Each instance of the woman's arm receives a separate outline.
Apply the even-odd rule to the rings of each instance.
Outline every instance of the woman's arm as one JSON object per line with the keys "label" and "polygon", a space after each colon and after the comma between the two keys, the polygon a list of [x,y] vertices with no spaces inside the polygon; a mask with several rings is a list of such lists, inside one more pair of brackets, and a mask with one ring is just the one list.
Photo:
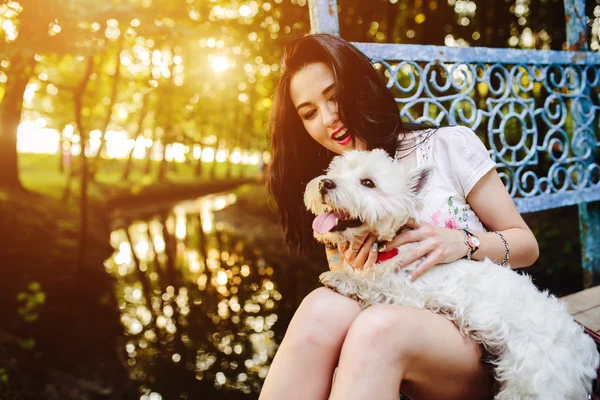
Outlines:
{"label": "woman's arm", "polygon": [[481,241],[478,251],[473,255],[473,259],[482,260],[486,257],[498,263],[504,258],[505,250],[504,244],[499,236],[492,231],[500,231],[506,239],[510,252],[510,256],[508,262],[512,268],[526,267],[532,265],[537,259],[539,255],[537,240],[521,216],[496,171],[492,169],[477,182],[467,197],[467,202],[484,225],[490,232],[484,233],[475,233]]}
{"label": "woman's arm", "polygon": [[[479,238],[481,242],[479,249],[472,257],[476,260],[482,260],[486,257],[498,263],[502,263],[505,253],[504,241],[494,231],[500,231],[506,240],[510,251],[508,262],[511,268],[517,268],[531,265],[538,259],[539,251],[536,239],[520,215],[496,171],[492,169],[479,180],[467,196],[467,202],[484,225],[491,232],[483,233],[475,233]],[[404,266],[425,257],[421,264],[411,275],[412,280],[416,279],[429,269],[437,265],[452,262],[464,257],[467,253],[467,247],[464,241],[464,233],[458,230],[443,228],[424,222],[416,223],[412,220],[405,226],[412,229],[404,231],[387,244],[388,247],[396,247],[406,243],[419,242],[418,246],[406,253],[400,261],[398,266]]]}
{"label": "woman's arm", "polygon": [[339,248],[325,246],[325,248],[327,259],[327,261],[329,265],[329,269],[332,270],[341,267],[343,264],[343,257],[341,253],[338,249]]}

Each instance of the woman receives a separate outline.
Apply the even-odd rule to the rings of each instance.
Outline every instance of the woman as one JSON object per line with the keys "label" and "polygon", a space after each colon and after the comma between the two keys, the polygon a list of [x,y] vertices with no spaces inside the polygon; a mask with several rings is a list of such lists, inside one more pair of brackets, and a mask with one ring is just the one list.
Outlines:
{"label": "woman", "polygon": [[[485,257],[505,263],[509,255],[511,268],[530,266],[538,257],[537,241],[516,209],[483,145],[471,130],[461,127],[439,128],[402,124],[395,99],[366,56],[339,37],[317,34],[298,39],[288,45],[283,56],[281,77],[275,94],[270,123],[273,161],[268,173],[268,185],[277,202],[288,243],[302,252],[314,245],[311,226],[312,218],[302,204],[302,193],[307,182],[322,172],[333,156],[351,149],[383,148],[393,157],[406,164],[435,163],[436,171],[420,222],[410,221],[411,230],[404,232],[387,244],[388,249],[409,242],[421,243],[401,262],[406,265],[424,256],[424,260],[412,277],[413,281],[435,265],[451,262],[466,256],[479,260]],[[298,308],[275,357],[262,389],[260,399],[398,399],[399,389],[412,399],[480,399],[491,397],[493,382],[489,367],[482,360],[483,350],[468,338],[463,337],[451,321],[427,310],[418,310],[400,306],[381,305],[361,311],[357,302],[320,287],[308,295]],[[358,243],[346,243],[338,249],[327,249],[330,267],[334,268],[345,262],[356,268],[369,268],[376,259],[375,238],[370,234]]]}

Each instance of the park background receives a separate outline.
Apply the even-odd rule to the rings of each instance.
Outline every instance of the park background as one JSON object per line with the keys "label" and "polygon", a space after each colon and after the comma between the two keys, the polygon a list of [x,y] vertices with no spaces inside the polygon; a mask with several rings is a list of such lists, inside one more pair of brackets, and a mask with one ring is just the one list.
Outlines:
{"label": "park background", "polygon": [[[321,252],[299,258],[285,251],[275,209],[262,184],[262,174],[270,159],[265,127],[284,45],[310,31],[308,5],[306,0],[231,1],[217,0],[0,0],[0,312],[0,399],[255,399],[290,318],[304,295],[318,286],[317,275],[327,267]],[[338,0],[341,36],[350,41],[566,50],[565,15],[562,0]],[[576,206],[524,215],[539,240],[541,257],[528,271],[537,286],[560,296],[582,290],[583,282]],[[591,51],[599,51],[600,1],[585,2]]]}

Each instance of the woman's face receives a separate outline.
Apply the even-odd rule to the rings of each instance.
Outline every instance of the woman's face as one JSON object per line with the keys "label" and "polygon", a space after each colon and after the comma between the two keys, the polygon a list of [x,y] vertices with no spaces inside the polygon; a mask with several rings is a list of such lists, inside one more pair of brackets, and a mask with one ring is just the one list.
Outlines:
{"label": "woman's face", "polygon": [[324,147],[337,154],[353,149],[366,149],[365,144],[358,139],[353,140],[347,128],[339,118],[337,96],[333,72],[326,63],[318,62],[307,65],[293,76],[290,83],[290,96],[293,104],[305,128],[312,138]]}

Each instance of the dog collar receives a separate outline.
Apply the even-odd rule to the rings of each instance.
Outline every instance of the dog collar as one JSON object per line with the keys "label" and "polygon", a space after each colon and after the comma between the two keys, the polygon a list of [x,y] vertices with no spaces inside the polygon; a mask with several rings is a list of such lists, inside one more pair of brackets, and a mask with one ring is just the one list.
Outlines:
{"label": "dog collar", "polygon": [[398,249],[396,248],[394,248],[390,250],[385,252],[379,253],[377,259],[376,263],[380,263],[384,261],[388,260],[394,257],[398,254]]}

